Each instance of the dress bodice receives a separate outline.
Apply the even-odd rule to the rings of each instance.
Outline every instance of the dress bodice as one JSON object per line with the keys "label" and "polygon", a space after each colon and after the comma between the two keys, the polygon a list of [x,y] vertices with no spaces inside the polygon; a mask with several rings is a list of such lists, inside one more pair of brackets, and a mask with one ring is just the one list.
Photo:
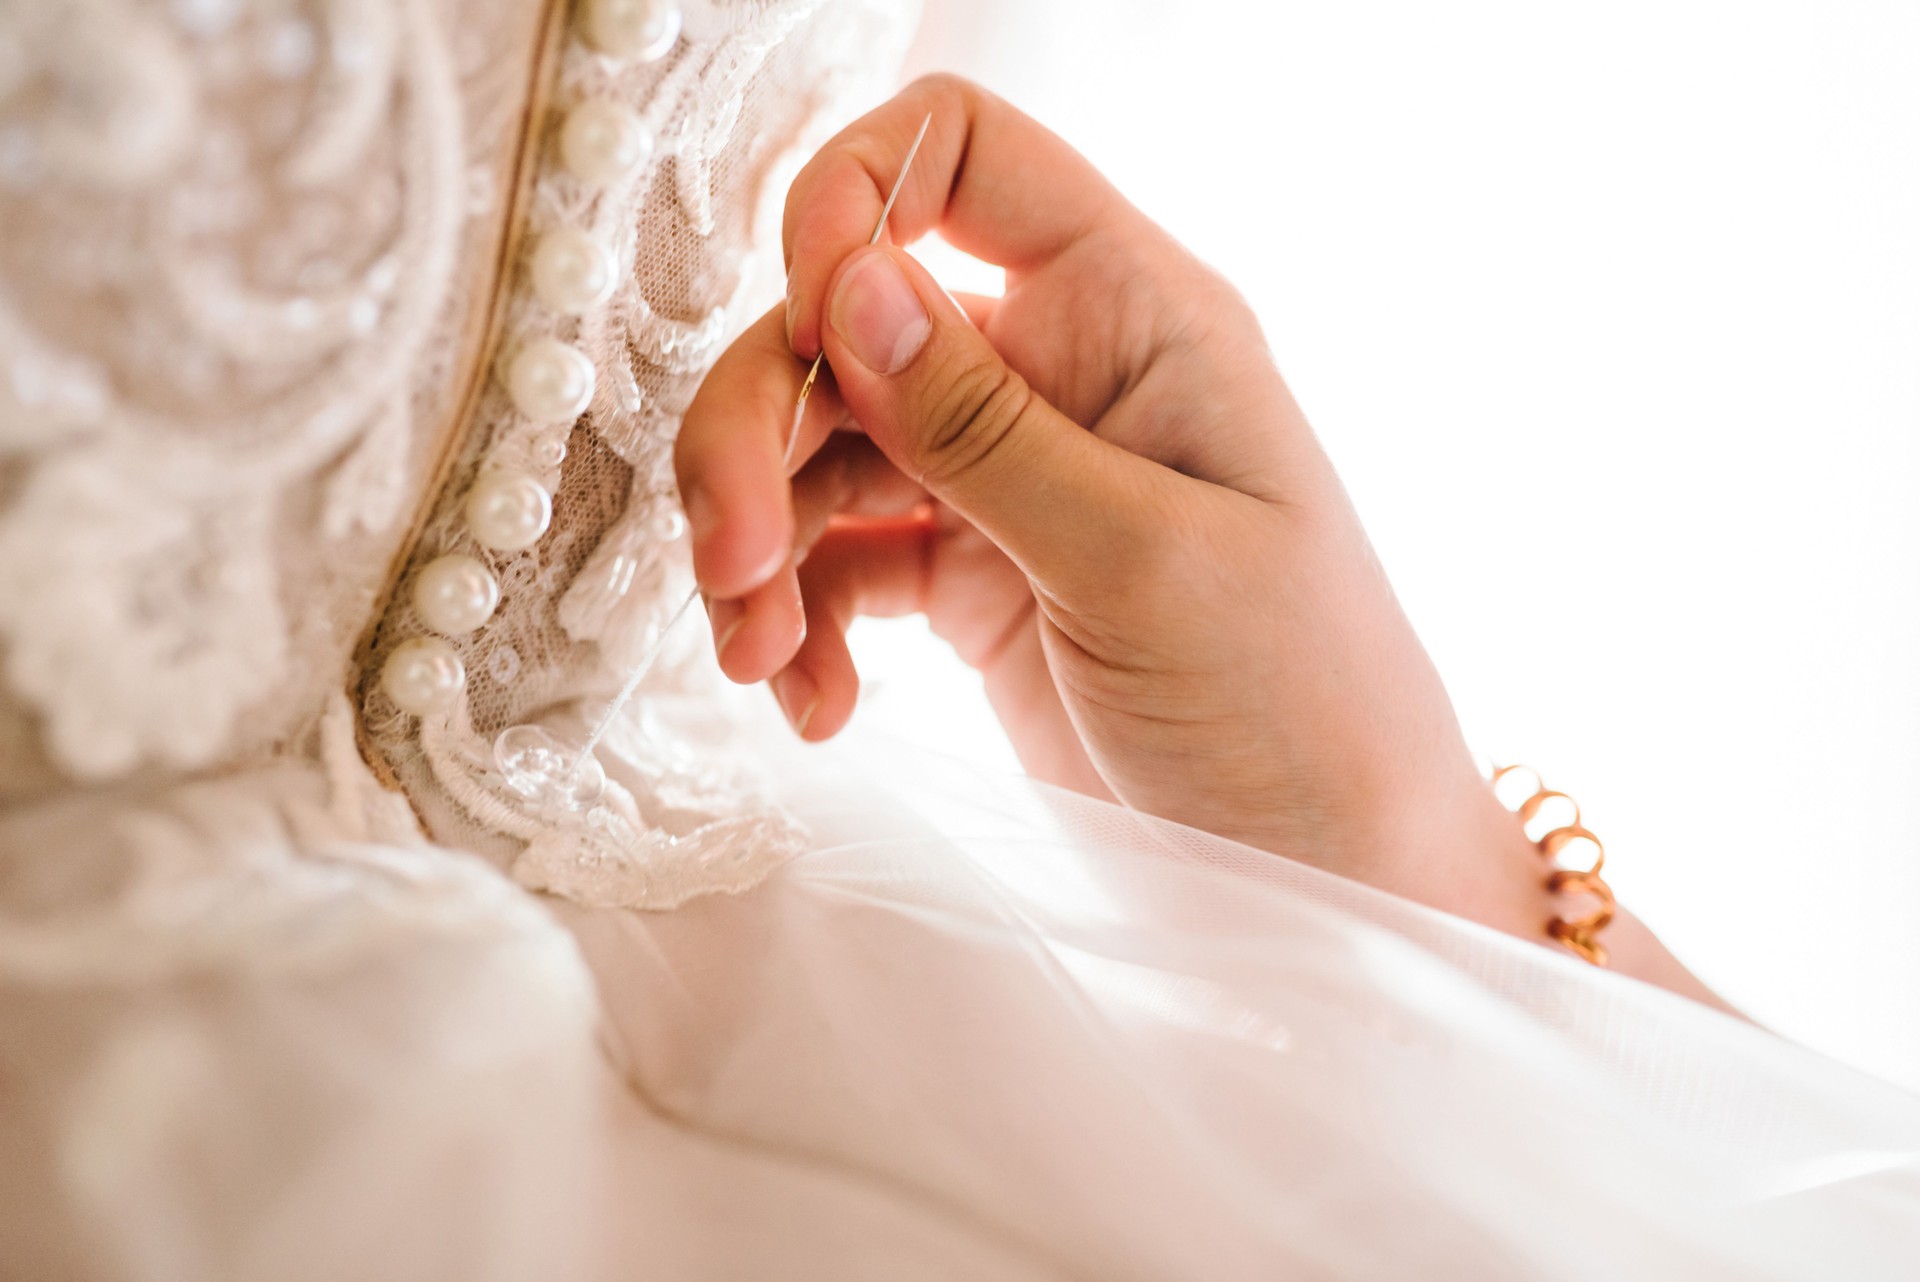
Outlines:
{"label": "dress bodice", "polygon": [[[725,339],[779,292],[777,237],[786,179],[829,128],[882,89],[903,51],[910,5],[880,0],[298,0],[81,0],[52,4],[0,3],[0,521],[0,798],[43,797],[73,786],[157,781],[311,750],[317,721],[344,697],[356,712],[361,753],[439,835],[524,864],[528,884],[630,903],[658,903],[749,879],[781,850],[780,821],[684,746],[629,741],[631,765],[589,815],[545,812],[502,785],[490,745],[511,724],[571,726],[611,695],[686,588],[669,454],[678,416]],[[758,825],[753,866],[719,868],[713,842],[742,822]],[[696,679],[670,656],[657,680],[675,690]]]}

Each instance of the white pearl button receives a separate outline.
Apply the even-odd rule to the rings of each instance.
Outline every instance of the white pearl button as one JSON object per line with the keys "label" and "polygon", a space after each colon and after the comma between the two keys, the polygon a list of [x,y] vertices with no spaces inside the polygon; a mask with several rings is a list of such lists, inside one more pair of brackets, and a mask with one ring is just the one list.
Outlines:
{"label": "white pearl button", "polygon": [[639,117],[624,107],[603,99],[589,99],[572,108],[562,125],[559,142],[561,159],[567,169],[582,181],[595,186],[609,186],[622,182],[651,157],[655,140]]}
{"label": "white pearl button", "polygon": [[497,580],[481,562],[462,554],[438,557],[420,571],[413,585],[413,601],[422,620],[436,632],[454,636],[470,633],[488,621],[499,604],[500,590]]}
{"label": "white pearl button", "polygon": [[464,688],[466,676],[461,659],[446,642],[435,638],[421,637],[402,642],[390,655],[382,668],[381,684],[387,694],[403,711],[416,715],[424,715],[444,710],[452,704]]}
{"label": "white pearl button", "polygon": [[515,354],[507,370],[507,387],[515,407],[525,416],[539,423],[566,423],[578,417],[590,404],[596,377],[591,360],[576,348],[553,338],[540,338],[529,342]]}
{"label": "white pearl button", "polygon": [[477,542],[490,549],[504,552],[521,550],[534,544],[545,532],[551,520],[551,498],[547,490],[532,478],[518,473],[495,471],[482,476],[470,492],[465,507],[466,523]]}
{"label": "white pearl button", "polygon": [[617,282],[617,266],[612,251],[590,235],[575,228],[558,228],[541,236],[528,262],[534,293],[543,305],[562,314],[580,314],[600,305],[612,294]]}
{"label": "white pearl button", "polygon": [[681,28],[681,11],[675,0],[587,0],[583,15],[583,28],[587,41],[599,51],[613,57],[648,62],[663,56],[675,43]]}

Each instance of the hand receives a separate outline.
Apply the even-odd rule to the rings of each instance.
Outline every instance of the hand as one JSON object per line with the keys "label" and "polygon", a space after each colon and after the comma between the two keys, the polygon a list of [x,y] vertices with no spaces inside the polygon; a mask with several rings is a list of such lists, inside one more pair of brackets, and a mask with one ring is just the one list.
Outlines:
{"label": "hand", "polygon": [[[723,670],[738,682],[767,680],[803,738],[829,738],[851,717],[859,682],[844,637],[855,615],[919,612],[979,672],[1020,757],[1033,775],[1334,870],[1531,937],[1552,913],[1536,856],[1480,779],[1441,683],[1397,604],[1340,485],[1273,363],[1253,315],[1233,290],[1131,206],[1065,143],[976,86],[941,76],[918,83],[838,136],[798,176],[786,206],[789,303],[752,326],[720,360],[685,417],[676,463]],[[888,223],[904,243],[930,232],[1008,270],[1005,298],[953,300],[902,248],[864,246],[915,131],[929,111],[933,122]],[[809,359],[824,348],[827,361],[786,464],[790,415]]]}

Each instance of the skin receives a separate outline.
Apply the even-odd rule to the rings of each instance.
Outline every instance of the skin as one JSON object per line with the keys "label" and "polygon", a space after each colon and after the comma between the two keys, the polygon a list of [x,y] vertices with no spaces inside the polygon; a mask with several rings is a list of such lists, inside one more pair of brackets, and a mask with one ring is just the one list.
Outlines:
{"label": "skin", "polygon": [[[1567,905],[1545,891],[1541,857],[1480,777],[1442,683],[1397,602],[1343,488],[1284,383],[1251,311],[1233,288],[1132,207],[1067,144],[986,91],[948,76],[920,81],[833,139],[797,177],[785,208],[788,303],[758,320],[719,360],[685,417],[675,461],[722,669],[737,682],[767,681],[803,739],[826,740],[848,723],[859,687],[845,634],[855,616],[918,613],[976,670],[1023,763],[1035,777],[1268,849],[1532,940]],[[953,299],[897,245],[936,231],[961,249],[1007,269],[1005,297]],[[1719,1004],[1638,922],[1624,915],[1606,933],[1618,969]],[[929,112],[933,121],[877,248],[865,246],[912,136]],[[808,362],[824,349],[827,362],[787,458],[791,415]]]}

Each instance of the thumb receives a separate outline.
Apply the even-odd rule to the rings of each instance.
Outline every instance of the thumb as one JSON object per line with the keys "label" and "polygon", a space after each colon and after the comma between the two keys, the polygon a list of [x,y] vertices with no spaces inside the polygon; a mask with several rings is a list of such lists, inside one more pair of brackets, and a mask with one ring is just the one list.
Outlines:
{"label": "thumb", "polygon": [[1046,403],[1006,362],[925,269],[898,247],[862,248],[843,263],[830,284],[822,342],[842,399],[863,429],[899,468],[971,523],[1065,603],[1090,597],[1141,568],[1138,560],[1169,527],[1166,515],[1178,478],[1160,466],[1103,441]]}

